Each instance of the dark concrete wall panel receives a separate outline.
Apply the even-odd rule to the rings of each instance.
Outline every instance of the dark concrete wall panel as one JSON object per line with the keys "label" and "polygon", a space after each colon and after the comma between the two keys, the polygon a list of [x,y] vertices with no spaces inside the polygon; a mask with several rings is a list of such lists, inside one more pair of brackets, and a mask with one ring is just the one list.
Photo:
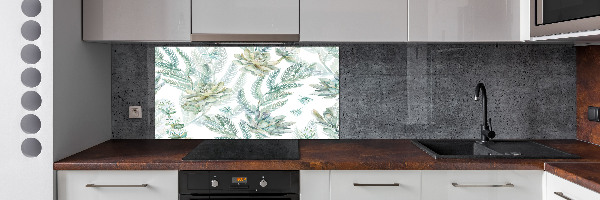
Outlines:
{"label": "dark concrete wall panel", "polygon": [[[481,82],[486,83],[489,99],[489,117],[493,118],[493,126],[500,139],[572,139],[576,137],[576,89],[575,48],[571,45],[541,44],[403,44],[340,44],[340,139],[413,138],[437,138],[441,139],[460,138],[479,138],[479,125],[481,121],[481,103],[473,100],[476,83]],[[113,139],[133,138],[154,138],[154,65],[154,45],[121,44],[113,46],[113,112]],[[128,119],[127,107],[131,105],[142,105],[143,119]]]}

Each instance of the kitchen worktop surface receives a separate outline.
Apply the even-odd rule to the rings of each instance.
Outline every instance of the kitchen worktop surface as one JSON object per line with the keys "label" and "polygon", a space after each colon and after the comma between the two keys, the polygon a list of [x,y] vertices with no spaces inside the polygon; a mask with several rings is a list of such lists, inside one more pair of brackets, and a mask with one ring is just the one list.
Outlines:
{"label": "kitchen worktop surface", "polygon": [[550,163],[546,163],[545,170],[562,178],[580,185],[585,187],[596,192],[600,193],[600,162],[552,162]]}
{"label": "kitchen worktop surface", "polygon": [[567,152],[579,155],[582,159],[440,159],[436,160],[414,145],[408,140],[394,140],[381,139],[377,140],[299,140],[300,154],[300,160],[221,160],[183,161],[183,157],[204,140],[110,140],[54,163],[54,170],[543,170],[545,162],[600,162],[600,146],[575,140],[536,140],[536,142]]}

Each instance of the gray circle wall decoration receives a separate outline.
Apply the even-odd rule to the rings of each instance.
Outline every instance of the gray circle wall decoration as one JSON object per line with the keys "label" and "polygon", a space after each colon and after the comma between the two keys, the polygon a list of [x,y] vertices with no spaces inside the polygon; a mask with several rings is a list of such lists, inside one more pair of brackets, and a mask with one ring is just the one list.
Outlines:
{"label": "gray circle wall decoration", "polygon": [[33,91],[28,91],[24,93],[21,99],[21,103],[23,107],[24,108],[29,111],[33,111],[38,109],[41,105],[42,101],[41,97],[37,92]]}
{"label": "gray circle wall decoration", "polygon": [[24,46],[21,51],[21,57],[24,62],[28,64],[36,64],[41,58],[41,51],[38,46],[31,44],[27,44],[29,45]]}
{"label": "gray circle wall decoration", "polygon": [[24,0],[21,5],[21,9],[24,14],[29,17],[34,17],[38,15],[41,11],[41,2],[38,0]]}
{"label": "gray circle wall decoration", "polygon": [[26,86],[31,88],[35,87],[39,85],[41,81],[41,75],[40,71],[34,68],[28,68],[24,70],[21,75],[21,82]]}
{"label": "gray circle wall decoration", "polygon": [[27,138],[22,142],[21,149],[22,153],[27,157],[37,157],[41,152],[42,148],[41,144],[37,139],[33,138]]}
{"label": "gray circle wall decoration", "polygon": [[41,121],[37,116],[32,114],[28,114],[23,117],[20,123],[21,127],[21,128],[25,133],[30,134],[34,134],[38,132],[41,128]]}
{"label": "gray circle wall decoration", "polygon": [[21,29],[21,33],[24,38],[29,41],[33,41],[38,39],[40,37],[41,33],[41,27],[39,23],[35,21],[31,20],[29,20],[22,25]]}
{"label": "gray circle wall decoration", "polygon": [[[28,20],[21,25],[21,34],[24,39],[28,41],[34,41],[39,39],[41,35],[41,24],[33,20]],[[28,134],[35,134],[39,132],[41,128],[41,121],[39,117],[33,114],[26,114],[21,120],[20,124],[22,131]],[[21,104],[23,108],[29,111],[35,111],[41,107],[42,100],[41,95],[34,91],[26,91],[21,98]],[[20,54],[23,61],[28,64],[35,64],[39,62],[41,58],[41,51],[39,47],[33,44],[26,44],[21,50]],[[26,138],[21,145],[21,151],[24,156],[32,158],[41,154],[42,146],[39,140],[35,138]],[[26,86],[32,88],[37,87],[41,82],[41,72],[37,69],[31,67],[24,70],[21,74],[21,82]],[[40,0],[22,0],[21,9],[24,15],[28,17],[35,17],[40,14],[42,6]]]}

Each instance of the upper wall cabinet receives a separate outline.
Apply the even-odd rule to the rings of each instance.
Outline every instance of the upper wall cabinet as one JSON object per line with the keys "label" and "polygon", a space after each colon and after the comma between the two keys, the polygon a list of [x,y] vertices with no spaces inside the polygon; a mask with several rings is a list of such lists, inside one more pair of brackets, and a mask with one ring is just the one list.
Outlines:
{"label": "upper wall cabinet", "polygon": [[190,0],[83,0],[83,40],[88,41],[190,41],[191,26],[190,22],[191,16]]}
{"label": "upper wall cabinet", "polygon": [[192,0],[192,41],[299,41],[300,0]]}
{"label": "upper wall cabinet", "polygon": [[407,41],[408,31],[408,15],[407,0],[302,0],[300,8],[300,41],[322,41],[345,42],[403,42]]}
{"label": "upper wall cabinet", "polygon": [[522,41],[530,39],[529,0],[411,0],[409,3],[409,41],[440,42],[471,42],[494,41]]}

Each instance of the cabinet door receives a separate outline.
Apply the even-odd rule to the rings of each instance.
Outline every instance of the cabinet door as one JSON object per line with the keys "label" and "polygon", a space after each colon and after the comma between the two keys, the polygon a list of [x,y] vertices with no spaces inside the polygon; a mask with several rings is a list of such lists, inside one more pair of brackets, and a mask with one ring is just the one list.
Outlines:
{"label": "cabinet door", "polygon": [[192,0],[192,32],[195,34],[299,34],[299,8],[300,4],[299,0]]}
{"label": "cabinet door", "polygon": [[421,171],[385,171],[381,170],[373,171],[366,170],[362,171],[350,171],[332,170],[330,184],[331,192],[331,200],[416,200],[420,199],[421,178]]}
{"label": "cabinet door", "polygon": [[561,178],[557,176],[546,172],[546,181],[545,200],[563,200],[567,199],[576,200],[583,200],[600,199],[600,194],[578,185],[574,183]]}
{"label": "cabinet door", "polygon": [[190,41],[191,27],[190,0],[83,0],[83,40],[90,41]]}
{"label": "cabinet door", "polygon": [[408,0],[371,0],[367,1],[363,0],[301,0],[300,31],[300,41],[328,41],[351,42],[400,42],[407,41],[408,31],[408,12],[407,8],[408,4]]}
{"label": "cabinet door", "polygon": [[543,171],[531,170],[460,170],[447,170],[441,171],[434,170],[430,171],[423,171],[423,186],[422,191],[423,200],[487,200],[510,199],[542,200],[542,179]]}
{"label": "cabinet door", "polygon": [[330,200],[330,193],[329,189],[330,181],[330,170],[300,170],[300,200]]}
{"label": "cabinet door", "polygon": [[[154,171],[118,170],[111,171],[99,170],[90,171],[90,170],[70,170],[66,171],[57,171],[57,190],[58,200],[130,200],[134,199],[155,200],[178,200],[178,176],[176,170],[158,170]],[[145,187],[141,184],[147,184]],[[88,184],[94,184],[93,186]]]}
{"label": "cabinet door", "polygon": [[468,41],[518,41],[529,40],[529,24],[530,20],[529,11],[529,2],[525,0],[414,0],[409,2],[409,41],[455,42]]}

